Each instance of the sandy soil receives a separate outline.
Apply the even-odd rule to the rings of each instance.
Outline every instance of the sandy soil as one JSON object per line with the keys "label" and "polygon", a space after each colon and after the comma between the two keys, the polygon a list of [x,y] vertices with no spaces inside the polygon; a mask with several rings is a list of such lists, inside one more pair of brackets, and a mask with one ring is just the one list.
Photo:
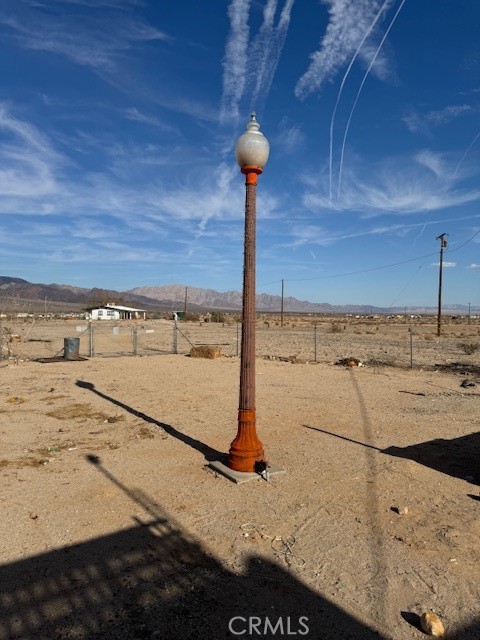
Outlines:
{"label": "sandy soil", "polygon": [[[287,470],[284,476],[237,485],[211,472],[205,464],[226,452],[236,432],[239,362],[236,357],[208,360],[169,355],[41,364],[37,362],[4,363],[0,371],[1,502],[0,537],[0,639],[186,638],[305,637],[316,640],[384,638],[398,640],[426,637],[418,626],[418,616],[428,608],[442,617],[450,639],[469,640],[480,637],[480,522],[479,517],[480,375],[478,366],[463,370],[413,370],[382,366],[351,368],[322,363],[308,364],[257,359],[257,399],[258,431],[269,459]],[[476,386],[460,386],[464,379]]]}

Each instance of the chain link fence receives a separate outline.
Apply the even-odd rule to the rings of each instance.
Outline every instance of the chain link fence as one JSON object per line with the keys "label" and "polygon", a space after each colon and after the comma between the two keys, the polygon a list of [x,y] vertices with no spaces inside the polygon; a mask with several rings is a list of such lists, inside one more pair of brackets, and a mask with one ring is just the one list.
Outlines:
{"label": "chain link fence", "polygon": [[[456,362],[479,363],[480,349],[480,321],[447,324],[438,338],[434,320],[412,323],[392,323],[386,320],[374,321],[290,321],[283,326],[277,321],[263,321],[259,318],[256,330],[256,353],[258,358],[286,360],[292,362],[334,362],[346,358],[354,358],[365,364],[410,367],[425,367]],[[192,346],[218,346],[225,356],[235,357],[240,355],[241,327],[239,323],[178,322],[166,320],[155,320],[139,322],[83,321],[32,321],[3,323],[0,327],[0,359],[30,360],[63,356],[65,338],[79,338],[79,356],[86,357],[143,356],[165,354],[189,354]]]}

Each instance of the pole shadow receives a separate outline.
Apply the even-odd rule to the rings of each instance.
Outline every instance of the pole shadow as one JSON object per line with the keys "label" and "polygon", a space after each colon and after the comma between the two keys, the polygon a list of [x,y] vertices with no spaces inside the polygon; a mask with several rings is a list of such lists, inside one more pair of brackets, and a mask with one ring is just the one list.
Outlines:
{"label": "pole shadow", "polygon": [[466,480],[476,485],[480,485],[480,431],[449,440],[445,439],[436,439],[405,447],[389,447],[383,450],[383,453],[397,457],[410,459],[448,475]]}
{"label": "pole shadow", "polygon": [[223,462],[227,460],[227,453],[219,451],[192,437],[176,429],[171,425],[157,420],[150,416],[129,406],[122,402],[96,389],[94,384],[85,381],[77,380],[75,384],[79,387],[91,391],[101,398],[106,400],[148,423],[156,426],[162,429],[169,435],[175,438],[194,449],[203,455],[207,461],[219,460]]}
{"label": "pole shadow", "polygon": [[384,454],[411,460],[450,476],[460,478],[473,484],[480,485],[480,432],[477,432],[449,440],[445,439],[437,439],[405,447],[398,447],[392,446],[384,449],[319,428],[304,424],[304,427],[359,445],[365,448],[372,449]]}
{"label": "pole shadow", "polygon": [[0,571],[0,640],[131,640],[135,639],[206,640],[240,637],[260,637],[268,639],[294,635],[315,640],[390,640],[315,592],[275,562],[252,555],[241,574],[230,572],[191,535],[184,531],[166,511],[142,491],[130,489],[105,468],[98,457],[92,455],[87,459],[132,500],[146,511],[146,519],[134,518],[134,526],[96,538],[3,565]]}

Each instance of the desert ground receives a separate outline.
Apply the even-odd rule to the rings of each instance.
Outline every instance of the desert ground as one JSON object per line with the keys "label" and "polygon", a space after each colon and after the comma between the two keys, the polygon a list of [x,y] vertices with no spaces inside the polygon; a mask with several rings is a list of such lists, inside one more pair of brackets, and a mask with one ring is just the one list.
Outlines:
{"label": "desert ground", "polygon": [[[417,339],[416,366],[408,367],[408,342],[404,327],[398,339],[382,327],[368,335],[365,328],[341,333],[328,329],[318,335],[318,362],[309,357],[284,357],[300,351],[293,346],[298,327],[285,328],[283,351],[262,344],[256,361],[257,427],[269,461],[286,470],[268,481],[260,477],[244,484],[234,484],[207,467],[210,460],[223,459],[237,430],[239,360],[233,352],[217,359],[190,358],[185,353],[41,363],[20,358],[4,358],[0,363],[0,640],[71,640],[161,638],[167,640],[246,638],[308,637],[310,640],[410,640],[428,637],[419,628],[419,615],[430,609],[443,620],[449,640],[473,640],[480,637],[480,349],[469,354],[459,344],[478,344],[478,326],[450,329],[443,341]],[[341,357],[356,356],[365,366],[348,367],[334,363]],[[372,340],[384,359],[372,356],[373,342],[360,353],[364,339]]]}

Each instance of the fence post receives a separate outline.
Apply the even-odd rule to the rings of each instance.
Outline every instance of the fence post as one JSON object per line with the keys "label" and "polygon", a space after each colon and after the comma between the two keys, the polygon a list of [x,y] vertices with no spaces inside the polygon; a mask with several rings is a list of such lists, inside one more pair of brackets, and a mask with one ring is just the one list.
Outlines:
{"label": "fence post", "polygon": [[173,353],[176,354],[178,353],[177,342],[177,320],[176,316],[174,320],[173,331]]}
{"label": "fence post", "polygon": [[89,322],[89,357],[94,357],[94,337],[93,324],[91,320]]}
{"label": "fence post", "polygon": [[3,327],[0,321],[0,360],[3,360]]}
{"label": "fence post", "polygon": [[135,324],[132,328],[132,347],[133,355],[137,356],[138,352],[138,340],[137,327]]}
{"label": "fence post", "polygon": [[314,323],[314,362],[317,363],[317,323]]}

